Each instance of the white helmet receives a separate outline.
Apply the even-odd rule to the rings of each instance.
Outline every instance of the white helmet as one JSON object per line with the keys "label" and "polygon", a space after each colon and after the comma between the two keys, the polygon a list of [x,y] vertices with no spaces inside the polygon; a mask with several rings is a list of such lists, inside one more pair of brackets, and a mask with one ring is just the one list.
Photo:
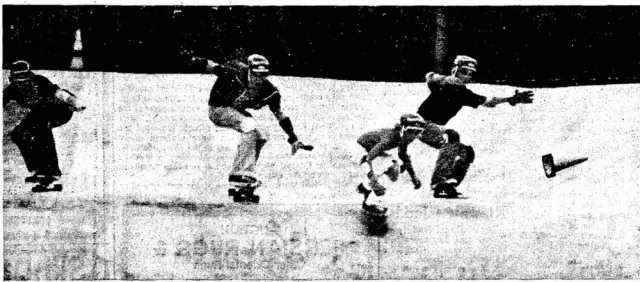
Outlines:
{"label": "white helmet", "polygon": [[454,65],[452,71],[452,75],[457,77],[466,83],[471,81],[473,76],[477,71],[477,61],[473,58],[468,56],[462,55],[458,55],[454,61]]}

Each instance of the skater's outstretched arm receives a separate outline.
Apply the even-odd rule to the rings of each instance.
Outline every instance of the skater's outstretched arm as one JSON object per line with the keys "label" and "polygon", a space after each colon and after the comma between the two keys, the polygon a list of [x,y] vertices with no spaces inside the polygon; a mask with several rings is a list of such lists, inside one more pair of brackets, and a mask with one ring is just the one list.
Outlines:
{"label": "skater's outstretched arm", "polygon": [[486,102],[483,105],[486,107],[494,107],[499,104],[504,103],[508,103],[513,106],[517,104],[529,104],[533,102],[533,95],[534,97],[533,91],[527,91],[519,92],[517,89],[515,93],[512,97],[495,97],[487,98]]}
{"label": "skater's outstretched arm", "polygon": [[403,164],[404,167],[409,174],[412,180],[415,189],[419,189],[421,187],[421,183],[417,176],[416,175],[414,169],[412,165],[411,159],[407,152],[407,150],[408,144],[406,145],[400,145],[398,149],[398,155]]}

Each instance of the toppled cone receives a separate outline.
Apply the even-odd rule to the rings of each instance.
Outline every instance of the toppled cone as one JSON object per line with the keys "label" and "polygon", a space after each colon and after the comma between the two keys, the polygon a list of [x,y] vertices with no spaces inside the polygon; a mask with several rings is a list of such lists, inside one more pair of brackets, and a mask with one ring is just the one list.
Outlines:
{"label": "toppled cone", "polygon": [[542,156],[542,161],[545,174],[547,178],[550,178],[556,176],[556,173],[567,168],[571,167],[586,161],[589,158],[585,157],[576,157],[564,156],[561,154],[554,155],[550,153]]}

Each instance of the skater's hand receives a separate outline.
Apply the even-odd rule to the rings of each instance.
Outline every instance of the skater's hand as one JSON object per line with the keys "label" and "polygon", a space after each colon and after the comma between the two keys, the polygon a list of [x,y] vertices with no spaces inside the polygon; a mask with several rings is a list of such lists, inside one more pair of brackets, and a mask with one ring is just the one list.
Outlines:
{"label": "skater's hand", "polygon": [[534,97],[533,91],[529,91],[519,92],[517,89],[515,93],[510,99],[509,97],[509,104],[513,106],[517,104],[529,104],[533,102],[533,95]]}
{"label": "skater's hand", "polygon": [[420,189],[422,185],[420,180],[416,178],[415,178],[411,180],[413,181],[412,182],[414,186],[414,189]]}
{"label": "skater's hand", "polygon": [[377,187],[379,185],[378,181],[378,177],[373,171],[369,171],[369,174],[368,172],[367,176],[369,180],[369,186],[372,187]]}
{"label": "skater's hand", "polygon": [[80,112],[84,111],[87,107],[83,105],[81,106],[73,106],[72,109],[73,111]]}
{"label": "skater's hand", "polygon": [[292,148],[292,155],[295,155],[299,149],[302,149],[307,151],[311,151],[315,148],[311,145],[306,145],[302,143],[302,142],[298,140],[291,144]]}

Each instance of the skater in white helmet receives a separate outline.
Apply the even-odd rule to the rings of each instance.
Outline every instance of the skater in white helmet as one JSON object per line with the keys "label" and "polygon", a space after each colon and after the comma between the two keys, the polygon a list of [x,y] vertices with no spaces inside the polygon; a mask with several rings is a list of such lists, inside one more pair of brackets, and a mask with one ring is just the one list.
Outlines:
{"label": "skater in white helmet", "polygon": [[477,70],[477,61],[473,58],[461,55],[455,58],[451,74],[447,76],[432,72],[426,73],[426,81],[431,93],[420,106],[417,113],[426,121],[426,128],[419,138],[423,142],[435,148],[440,150],[431,182],[431,187],[434,191],[434,197],[457,197],[461,195],[456,188],[462,181],[475,157],[475,153],[472,147],[460,143],[460,136],[455,130],[444,128],[449,120],[454,117],[463,106],[475,108],[481,105],[492,108],[503,103],[508,103],[513,106],[520,104],[533,103],[533,91],[519,92],[517,89],[513,96],[505,98],[484,96],[475,93],[467,88],[466,84],[471,82]]}

